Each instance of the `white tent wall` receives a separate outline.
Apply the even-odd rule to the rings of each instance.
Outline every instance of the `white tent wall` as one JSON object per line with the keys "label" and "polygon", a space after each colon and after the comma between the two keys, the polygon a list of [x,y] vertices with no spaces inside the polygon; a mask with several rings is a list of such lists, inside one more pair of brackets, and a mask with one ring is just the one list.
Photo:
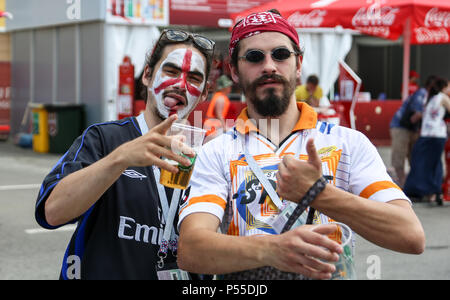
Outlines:
{"label": "white tent wall", "polygon": [[339,60],[344,60],[352,46],[352,35],[354,32],[350,30],[344,30],[340,28],[318,28],[314,30],[297,29],[299,36],[301,49],[305,51],[302,65],[301,76],[302,84],[305,83],[308,76],[313,74],[318,76],[320,81],[319,84],[323,90],[324,95],[328,95],[339,75]]}
{"label": "white tent wall", "polygon": [[160,33],[157,27],[153,26],[141,26],[119,25],[113,25],[107,24],[105,27],[105,62],[104,66],[105,70],[105,94],[107,98],[107,108],[104,112],[104,120],[111,120],[117,119],[117,110],[116,103],[119,78],[119,67],[126,55],[130,57],[133,65],[135,66],[135,78],[140,75],[144,67],[146,55],[152,50],[154,44],[157,40]]}

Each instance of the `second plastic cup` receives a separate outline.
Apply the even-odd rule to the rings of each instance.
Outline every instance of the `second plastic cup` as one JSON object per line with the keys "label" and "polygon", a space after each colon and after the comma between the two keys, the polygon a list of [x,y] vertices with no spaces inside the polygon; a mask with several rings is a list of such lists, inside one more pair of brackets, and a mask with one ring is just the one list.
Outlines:
{"label": "second plastic cup", "polygon": [[[339,261],[332,263],[335,265],[336,269],[332,276],[331,280],[356,280],[356,273],[352,253],[351,244],[353,233],[351,229],[346,225],[342,223],[338,222],[332,222],[324,225],[333,224],[337,226],[337,230],[332,234],[328,236],[328,237],[341,245],[344,251],[339,255]],[[314,227],[313,231],[318,227]]]}

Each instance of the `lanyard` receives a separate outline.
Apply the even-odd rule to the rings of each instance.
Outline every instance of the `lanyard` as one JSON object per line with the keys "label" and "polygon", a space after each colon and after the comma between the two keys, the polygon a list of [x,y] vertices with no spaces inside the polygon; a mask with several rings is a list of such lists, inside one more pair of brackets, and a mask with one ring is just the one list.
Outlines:
{"label": "lanyard", "polygon": [[[160,170],[155,166],[152,167],[154,175],[155,180],[162,209],[163,218],[165,222],[163,237],[160,244],[160,249],[158,253],[160,260],[158,263],[158,267],[163,268],[164,264],[164,260],[167,256],[168,251],[169,247],[175,256],[177,249],[177,237],[174,229],[173,224],[176,214],[178,210],[179,198],[181,193],[181,189],[174,189],[171,200],[170,207],[169,205],[167,197],[164,186],[159,183],[160,177]],[[142,135],[146,134],[148,131],[148,127],[145,121],[144,114],[142,113],[136,118],[140,127]]]}
{"label": "lanyard", "polygon": [[[252,155],[250,155],[248,147],[249,143],[249,137],[250,133],[243,136],[241,135],[246,160],[250,168],[267,192],[272,201],[277,207],[281,211],[286,207],[285,202],[283,203],[274,189],[272,185],[264,174],[257,162],[254,159]],[[297,159],[300,154],[300,148],[299,146],[295,154]],[[299,133],[303,138],[303,134]]]}
{"label": "lanyard", "polygon": [[168,249],[170,248],[173,254],[176,255],[177,247],[177,238],[173,227],[173,223],[178,209],[179,199],[181,191],[180,189],[174,189],[170,205],[169,207],[166,193],[163,185],[159,184],[160,172],[157,167],[153,167],[154,175],[157,184],[158,192],[165,220],[165,226],[159,252],[158,253],[160,260],[157,265],[161,268],[164,266],[164,260],[167,256]]}

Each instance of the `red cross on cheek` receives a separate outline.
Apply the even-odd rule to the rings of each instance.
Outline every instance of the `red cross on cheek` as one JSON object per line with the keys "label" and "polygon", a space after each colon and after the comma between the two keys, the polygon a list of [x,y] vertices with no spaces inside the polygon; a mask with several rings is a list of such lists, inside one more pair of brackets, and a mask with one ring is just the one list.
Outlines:
{"label": "red cross on cheek", "polygon": [[186,53],[184,57],[181,69],[181,76],[178,78],[169,79],[161,83],[162,84],[155,89],[155,93],[158,94],[163,90],[170,86],[176,85],[176,84],[180,83],[180,89],[186,89],[192,96],[198,97],[201,95],[201,91],[196,87],[188,82],[187,83],[187,78],[189,71],[190,73],[191,66],[192,54],[192,50],[187,49]]}

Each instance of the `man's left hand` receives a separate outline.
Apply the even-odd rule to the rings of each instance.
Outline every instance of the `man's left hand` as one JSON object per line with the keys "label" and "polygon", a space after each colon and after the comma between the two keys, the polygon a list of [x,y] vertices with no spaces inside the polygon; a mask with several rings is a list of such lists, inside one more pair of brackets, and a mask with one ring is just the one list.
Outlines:
{"label": "man's left hand", "polygon": [[303,197],[309,189],[322,175],[322,163],[316,150],[313,139],[309,139],[306,146],[308,157],[308,161],[302,161],[291,155],[285,155],[279,165],[278,172],[276,175],[277,181],[277,192],[281,198],[298,203]]}

